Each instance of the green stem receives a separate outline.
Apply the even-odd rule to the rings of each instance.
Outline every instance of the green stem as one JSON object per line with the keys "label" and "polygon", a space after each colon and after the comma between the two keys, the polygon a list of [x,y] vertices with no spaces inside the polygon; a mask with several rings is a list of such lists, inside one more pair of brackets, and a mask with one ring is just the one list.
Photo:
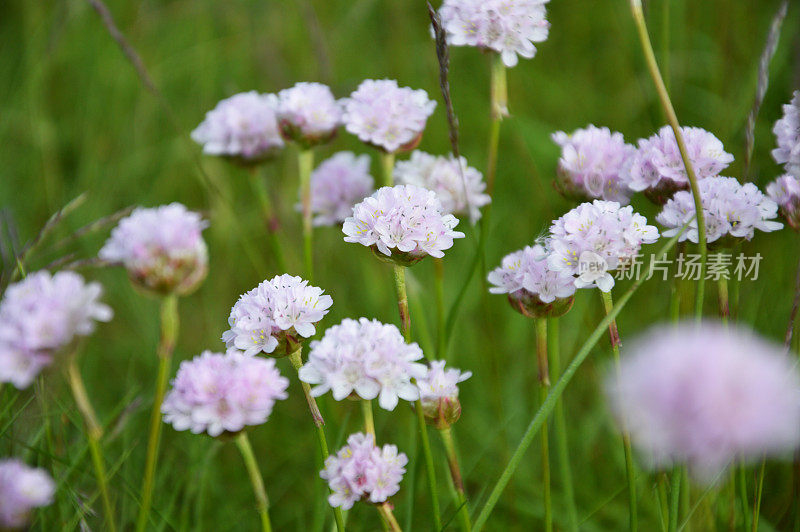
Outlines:
{"label": "green stem", "polygon": [[257,509],[261,518],[263,532],[271,532],[272,529],[268,511],[269,509],[269,503],[262,476],[255,458],[252,447],[246,432],[242,431],[235,438],[236,443],[242,455],[255,494]]}
{"label": "green stem", "polygon": [[678,524],[679,515],[681,480],[683,473],[681,467],[675,466],[671,474],[670,498],[669,511],[668,532],[676,532]]}
{"label": "green stem", "polygon": [[[670,304],[669,309],[670,315],[670,319],[674,324],[680,320],[681,310],[681,289],[682,285],[680,276],[677,275],[677,272],[674,272],[670,283]],[[677,259],[682,252],[682,247],[680,244],[675,251],[675,263],[677,263]]]}
{"label": "green stem", "polygon": [[[638,527],[637,498],[635,479],[635,472],[631,447],[630,436],[623,423],[623,434],[622,434],[626,471],[628,483],[629,505],[629,529],[634,532]],[[612,319],[609,323],[609,334],[616,368],[619,372],[620,362],[620,339],[616,320]],[[606,314],[610,315],[614,305],[610,290],[609,292],[601,292],[603,302]]]}
{"label": "green stem", "polygon": [[392,532],[402,532],[402,528],[400,526],[393,513],[393,510],[388,502],[385,502],[377,506],[377,508],[388,530]]}
{"label": "green stem", "polygon": [[663,76],[666,90],[669,90],[670,86],[670,5],[673,0],[662,0],[662,52],[661,56]]}
{"label": "green stem", "polygon": [[753,512],[753,517],[752,532],[758,532],[761,501],[762,499],[766,459],[762,458],[759,470],[757,488],[756,490],[755,501]]}
{"label": "green stem", "polygon": [[151,508],[154,482],[161,434],[162,420],[161,407],[168,383],[172,356],[179,329],[179,318],[177,306],[177,295],[171,294],[164,297],[161,302],[160,316],[161,320],[161,337],[158,348],[158,355],[159,363],[155,394],[152,408],[144,474],[141,492],[141,503],[136,526],[137,532],[143,532],[147,527]]}
{"label": "green stem", "polygon": [[365,432],[373,436],[373,441],[376,446],[377,444],[376,435],[374,421],[372,404],[371,400],[363,399],[360,401],[362,409],[362,412],[364,420]]}
{"label": "green stem", "polygon": [[719,314],[723,325],[727,327],[729,321],[730,313],[728,289],[728,280],[721,276],[718,281]]}
{"label": "green stem", "polygon": [[382,152],[380,158],[383,182],[383,186],[387,186],[390,187],[394,185],[394,177],[395,154],[392,152]]}
{"label": "green stem", "polygon": [[685,168],[694,201],[698,231],[698,246],[701,258],[700,263],[700,272],[695,303],[695,318],[700,321],[702,315],[704,294],[704,284],[707,260],[707,248],[705,219],[698,184],[698,180],[689,156],[676,114],[665,85],[660,73],[648,32],[642,6],[641,0],[629,0],[646,62],[660,100],[661,105],[674,134]]}
{"label": "green stem", "polygon": [[269,238],[271,250],[277,266],[281,272],[286,272],[286,264],[285,259],[278,235],[280,224],[279,218],[275,214],[274,210],[265,181],[260,177],[255,167],[250,174],[252,187],[258,199]]}
{"label": "green stem", "polygon": [[[559,399],[556,403],[554,414],[554,422],[556,442],[556,449],[558,457],[559,469],[564,495],[568,524],[567,529],[573,532],[577,532],[579,526],[573,486],[566,425],[563,400]],[[551,318],[548,337],[548,347],[551,373],[556,377],[560,376],[560,361],[559,318]]]}
{"label": "green stem", "polygon": [[738,482],[740,501],[743,519],[743,528],[746,529],[747,525],[750,521],[749,512],[749,503],[747,485],[747,480],[746,469],[743,462],[737,467],[738,471]]}
{"label": "green stem", "polygon": [[[550,387],[547,346],[547,318],[537,318],[535,322],[536,326],[536,347],[540,401],[543,404],[547,397]],[[544,528],[546,532],[552,531],[552,510],[549,450],[549,438],[547,421],[541,427],[541,461],[542,471],[544,515]]]}
{"label": "green stem", "polygon": [[302,222],[304,241],[304,252],[306,277],[309,282],[313,281],[313,233],[310,184],[311,174],[313,169],[314,155],[312,149],[308,148],[299,150],[298,155],[299,183],[302,208]]}
{"label": "green stem", "polygon": [[437,358],[446,359],[445,346],[446,333],[445,330],[445,314],[444,291],[444,271],[443,260],[440,258],[434,258],[436,307],[437,327]]}
{"label": "green stem", "polygon": [[395,284],[395,288],[398,305],[398,309],[401,325],[401,331],[406,342],[410,342],[410,329],[411,325],[406,285],[405,266],[394,265],[393,268]]}
{"label": "green stem", "polygon": [[447,456],[449,469],[457,497],[456,503],[459,510],[459,516],[461,523],[461,527],[464,532],[470,532],[472,528],[465,492],[454,440],[451,429],[449,426],[440,430],[440,434],[442,438]]}
{"label": "green stem", "polygon": [[77,406],[84,420],[92,460],[104,510],[106,526],[110,532],[116,532],[116,525],[114,519],[114,511],[108,490],[107,476],[100,441],[102,437],[103,431],[91,404],[78,368],[75,354],[71,354],[67,364],[68,380]]}

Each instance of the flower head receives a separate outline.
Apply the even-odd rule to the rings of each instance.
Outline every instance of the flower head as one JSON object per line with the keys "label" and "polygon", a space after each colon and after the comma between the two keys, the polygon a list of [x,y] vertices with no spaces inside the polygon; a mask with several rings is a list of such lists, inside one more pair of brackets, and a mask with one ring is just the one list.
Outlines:
{"label": "flower head", "polygon": [[800,91],[795,91],[792,100],[789,104],[783,106],[783,117],[776,122],[773,131],[776,137],[778,147],[772,151],[773,158],[780,164],[785,164],[787,172],[800,178]]}
{"label": "flower head", "polygon": [[455,46],[470,46],[492,50],[500,54],[505,65],[510,68],[517,64],[519,56],[532,59],[536,52],[535,43],[547,40],[549,29],[545,6],[549,0],[445,0],[439,12],[449,43]]}
{"label": "flower head", "polygon": [[272,94],[259,94],[256,90],[238,94],[220,101],[215,108],[207,113],[205,119],[191,134],[192,139],[203,146],[203,153],[228,157],[244,164],[251,164],[260,162],[271,157],[285,145],[281,136],[275,111],[277,104],[277,97]]}
{"label": "flower head", "polygon": [[287,398],[288,379],[280,375],[273,359],[247,356],[235,350],[231,350],[226,354],[206,351],[191,360],[183,361],[172,383],[172,388],[164,400],[161,410],[164,416],[164,421],[180,431],[187,429],[196,434],[204,432],[215,438],[224,432],[235,433],[249,426],[265,423],[270,415],[276,400]]}
{"label": "flower head", "polygon": [[356,136],[362,141],[371,144],[388,152],[403,151],[413,149],[420,140],[428,118],[433,112],[437,103],[429,99],[425,90],[415,90],[405,87],[399,87],[395,80],[365,80],[359,86],[344,102],[343,120],[347,131]]}
{"label": "flower head", "polygon": [[159,294],[175,293],[181,295],[193,292],[206,276],[208,267],[207,247],[202,237],[202,232],[208,225],[199,214],[188,210],[180,202],[153,208],[138,208],[129,216],[121,220],[99,253],[101,259],[124,265],[132,281],[141,287]]}
{"label": "flower head", "polygon": [[764,341],[746,330],[735,328],[728,330],[717,324],[684,323],[677,326],[655,328],[631,346],[623,358],[618,377],[610,378],[608,389],[613,408],[619,420],[629,431],[635,445],[651,459],[654,466],[665,467],[674,462],[688,464],[700,479],[711,480],[732,461],[793,450],[800,444],[800,378],[794,365],[780,348]]}
{"label": "flower head", "polygon": [[425,376],[417,380],[423,412],[427,422],[439,428],[445,428],[453,424],[459,419],[461,412],[461,407],[458,397],[459,393],[458,384],[471,377],[472,372],[465,372],[452,368],[445,369],[445,361],[431,361],[430,365]]}
{"label": "flower head", "polygon": [[552,223],[547,243],[550,254],[547,258],[548,267],[557,271],[563,271],[575,276],[574,284],[578,288],[597,286],[602,292],[609,292],[614,285],[614,279],[609,272],[635,259],[642,245],[655,242],[659,237],[658,229],[647,224],[646,218],[634,212],[631,206],[622,207],[616,202],[596,200],[591,203],[583,203]]}
{"label": "flower head", "polygon": [[483,191],[487,188],[480,172],[474,168],[468,166],[465,158],[461,157],[457,160],[452,155],[448,157],[436,156],[417,150],[412,153],[408,161],[398,161],[394,170],[394,176],[398,184],[413,185],[435,191],[445,211],[458,216],[468,215],[473,225],[481,217],[480,208],[489,203],[492,199]]}
{"label": "flower head", "polygon": [[[766,196],[752,183],[740,184],[735,178],[723,177],[712,177],[701,180],[698,184],[705,218],[707,242],[711,243],[729,235],[733,239],[752,239],[756,229],[767,232],[783,228],[782,224],[771,220],[777,216],[777,204]],[[676,235],[686,223],[691,222],[688,228],[678,239],[698,243],[698,234],[693,197],[689,191],[679,191],[664,206],[662,211],[655,219],[669,230],[663,232],[665,237]]]}
{"label": "flower head", "polygon": [[768,197],[778,205],[780,212],[786,219],[790,226],[796,230],[800,230],[800,178],[787,174],[778,178],[767,186],[766,190]]}
{"label": "flower head", "polygon": [[28,467],[20,461],[15,459],[0,460],[0,529],[12,529],[23,528],[29,523],[32,510],[39,507],[43,507],[52,503],[55,492],[55,483],[49,474],[42,469]]}
{"label": "flower head", "polygon": [[328,457],[325,462],[325,467],[320,473],[321,478],[327,480],[332,493],[328,499],[331,506],[349,510],[358,500],[367,500],[372,503],[381,503],[397,492],[408,462],[407,456],[398,450],[395,445],[385,445],[381,448],[377,447],[371,434],[356,433],[349,436],[346,445],[335,454]]}
{"label": "flower head", "polygon": [[335,400],[340,401],[354,394],[362,399],[371,400],[379,397],[379,405],[386,410],[393,410],[400,399],[414,401],[419,398],[419,390],[410,380],[425,376],[426,366],[416,362],[423,358],[423,353],[416,343],[407,344],[396,326],[384,324],[376,320],[361,318],[357,320],[347,319],[327,330],[321,340],[312,342],[307,363],[298,371],[301,381],[316,385],[311,391],[313,396],[320,396],[330,390]]}
{"label": "flower head", "polygon": [[94,331],[96,321],[110,321],[113,311],[99,300],[103,290],[99,283],[86,283],[79,274],[67,271],[51,274],[46,271],[39,271],[29,275],[23,280],[8,287],[0,304],[0,382],[10,382],[19,389],[26,388],[41,370],[52,362],[52,357],[71,343],[76,336],[86,336]]}
{"label": "flower head", "polygon": [[553,134],[552,139],[563,149],[559,161],[557,187],[564,195],[582,200],[601,199],[627,204],[629,200],[630,192],[621,175],[625,162],[635,151],[634,147],[626,143],[621,133],[612,132],[607,128],[598,128],[591,124],[586,128],[577,130],[571,134],[560,131]]}
{"label": "flower head", "polygon": [[354,205],[358,203],[373,192],[374,181],[369,172],[370,162],[368,155],[357,156],[351,152],[339,152],[321,163],[312,173],[310,182],[311,194],[311,210],[314,215],[313,222],[314,226],[322,226],[339,224],[352,214]]}
{"label": "flower head", "polygon": [[513,308],[524,315],[532,317],[542,317],[547,316],[556,317],[565,314],[571,307],[574,300],[575,280],[572,273],[565,269],[553,269],[547,264],[548,251],[542,246],[537,244],[532,247],[528,246],[504,257],[500,266],[488,274],[488,280],[493,286],[488,289],[494,294],[506,293]]}
{"label": "flower head", "polygon": [[353,215],[345,220],[343,227],[346,242],[359,243],[377,250],[376,256],[384,256],[397,263],[408,265],[415,263],[428,255],[439,258],[444,257],[444,250],[451,248],[454,239],[465,237],[463,233],[453,230],[459,221],[451,214],[447,214],[435,192],[411,185],[398,185],[393,187],[383,187],[353,208]]}
{"label": "flower head", "polygon": [[277,115],[281,131],[285,137],[309,146],[330,140],[335,134],[337,129],[341,123],[342,111],[340,103],[336,100],[328,86],[320,83],[300,82],[291,88],[282,90],[278,94]]}
{"label": "flower head", "polygon": [[284,274],[262,282],[255,288],[242,295],[233,307],[228,320],[231,329],[224,332],[222,338],[228,348],[235,348],[241,350],[248,356],[265,353],[280,357],[290,355],[308,338],[315,334],[316,330],[315,326],[327,313],[332,304],[332,299],[320,288],[313,286],[299,277]]}
{"label": "flower head", "polygon": [[[659,204],[665,203],[675,191],[689,189],[689,183],[684,164],[672,128],[664,125],[653,137],[639,140],[637,152],[627,161],[623,175],[632,191],[643,191],[650,199]],[[725,151],[722,142],[711,133],[700,128],[684,126],[681,130],[691,163],[698,179],[719,175],[733,160],[733,156]]]}

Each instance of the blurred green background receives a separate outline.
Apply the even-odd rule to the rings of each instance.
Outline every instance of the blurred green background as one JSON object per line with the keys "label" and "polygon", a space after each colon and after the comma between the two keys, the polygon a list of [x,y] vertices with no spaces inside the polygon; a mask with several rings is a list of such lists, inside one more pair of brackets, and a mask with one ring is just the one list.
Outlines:
{"label": "blurred green background", "polygon": [[[108,234],[106,229],[57,250],[54,244],[82,225],[130,205],[150,206],[176,201],[206,212],[212,223],[206,234],[211,256],[210,275],[198,292],[180,302],[181,332],[175,359],[190,358],[205,349],[221,350],[228,312],[238,295],[275,273],[258,208],[243,170],[202,155],[187,135],[220,99],[245,90],[274,92],[306,79],[328,83],[339,97],[348,95],[363,78],[395,78],[403,85],[424,89],[441,103],[430,120],[421,148],[432,153],[449,152],[446,121],[438,85],[438,68],[425,3],[419,0],[108,0],[108,7],[164,97],[162,101],[147,90],[86,0],[3,0],[0,6],[0,200],[22,241],[33,238],[50,214],[83,191],[89,197],[32,258],[30,268],[41,268],[68,251],[80,258],[94,256]],[[623,132],[629,142],[651,134],[664,122],[640,53],[627,0],[553,0],[548,8],[551,32],[536,56],[509,70],[509,118],[503,124],[487,264],[492,268],[507,253],[530,243],[570,206],[551,186],[559,153],[549,134],[595,123]],[[665,36],[663,2],[670,1],[669,81],[680,122],[714,131],[737,160],[726,174],[741,178],[744,156],[744,125],[755,94],[757,65],[778,0],[654,0],[647,2],[649,25],[660,60]],[[455,427],[472,508],[482,503],[536,409],[537,397],[532,323],[512,311],[502,296],[488,296],[474,277],[456,326],[449,359],[475,376],[462,385],[463,418]],[[106,448],[115,498],[126,524],[134,520],[157,360],[158,302],[135,293],[121,270],[84,270],[84,274],[103,283],[116,316],[90,339],[80,362],[100,417],[110,424]],[[154,509],[162,530],[244,530],[258,526],[251,490],[235,446],[165,427]],[[604,338],[566,391],[571,458],[582,530],[619,530],[627,525],[623,451],[599,391],[610,349]],[[292,378],[289,399],[277,405],[269,422],[250,431],[271,499],[273,524],[277,530],[320,530],[331,525],[315,463],[316,443],[305,403],[287,360],[278,362],[282,372]],[[22,413],[0,439],[0,455],[23,455],[30,462],[51,463],[57,479],[75,470],[59,487],[58,503],[41,514],[35,526],[42,529],[75,528],[80,519],[98,529],[103,521],[85,505],[95,494],[91,467],[61,372],[48,373],[44,393],[52,409],[54,455],[50,456],[40,430],[42,413],[29,390],[16,399]],[[315,233],[316,280],[335,300],[320,329],[346,318],[363,316],[397,322],[391,270],[360,246],[345,244],[338,229],[324,227]],[[741,283],[739,318],[775,340],[782,339],[791,306],[798,247],[795,233],[758,234],[742,251],[763,254],[759,281]],[[780,173],[771,158],[772,125],[800,82],[800,6],[792,3],[771,68],[770,85],[756,128],[753,178],[761,187]],[[488,116],[489,58],[475,49],[451,49],[451,92],[460,123],[461,151],[474,167],[485,169]],[[395,443],[413,459],[400,493],[393,498],[401,525],[423,531],[429,524],[424,468],[416,467],[415,419],[409,408],[376,412],[379,440]],[[489,530],[538,530],[543,513],[536,442],[491,517]],[[279,206],[292,273],[302,273],[295,158],[291,148],[282,159],[261,169]],[[622,339],[667,317],[669,285],[651,280],[635,296],[620,318]],[[412,318],[415,338],[429,354],[436,341],[431,263],[412,268]],[[570,358],[603,315],[598,294],[585,290],[561,325],[563,357]],[[769,467],[765,490],[762,530],[787,528],[791,491],[788,468]],[[357,404],[322,401],[332,449],[360,427]],[[476,242],[473,237],[457,242],[445,260],[448,305],[462,285]],[[657,530],[656,475],[639,475],[643,529]],[[351,513],[352,530],[377,530],[377,512],[361,503]],[[339,149],[375,153],[345,133],[317,153],[318,160]],[[433,434],[447,521],[453,513],[440,441]],[[565,524],[559,476],[554,472],[555,525]],[[638,197],[633,205],[652,220],[657,210]],[[715,315],[714,286],[708,284],[707,314]],[[200,165],[217,192],[204,186]],[[251,246],[259,260],[251,261],[243,246]]]}

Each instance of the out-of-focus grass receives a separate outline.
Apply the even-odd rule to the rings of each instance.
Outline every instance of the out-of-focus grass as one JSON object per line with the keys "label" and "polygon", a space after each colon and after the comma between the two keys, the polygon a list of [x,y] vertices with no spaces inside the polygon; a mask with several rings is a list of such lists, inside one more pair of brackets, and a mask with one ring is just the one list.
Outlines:
{"label": "out-of-focus grass", "polygon": [[[227,210],[202,184],[195,161],[197,151],[184,137],[221,98],[243,90],[275,91],[302,80],[321,80],[345,97],[362,79],[389,77],[439,98],[435,55],[424,2],[367,0],[108,1],[109,7],[177,116],[180,132],[173,128],[158,101],[147,93],[87,2],[80,0],[7,1],[0,3],[0,173],[0,203],[11,211],[23,238],[31,238],[50,214],[77,194],[88,191],[86,204],[66,221],[51,242],[88,222],[131,204],[154,205],[177,200],[210,215],[211,273],[199,292],[181,301],[182,328],[176,356],[185,360],[205,349],[219,350],[229,308],[242,292],[275,273],[257,209],[243,172],[209,157],[201,165],[233,207]],[[626,0],[554,0],[548,8],[552,32],[535,57],[508,72],[511,118],[503,123],[497,185],[488,250],[490,267],[508,252],[529,243],[570,206],[551,187],[558,152],[548,135],[594,123],[622,131],[630,141],[650,134],[663,123],[639,52]],[[462,387],[463,416],[456,429],[471,504],[481,503],[536,408],[532,324],[509,309],[502,297],[483,295],[480,282],[473,281],[456,327],[451,356],[456,365],[475,373]],[[675,106],[682,123],[711,129],[738,159],[728,174],[741,175],[745,120],[754,94],[757,63],[777,1],[672,0],[671,78]],[[106,452],[118,506],[127,524],[134,518],[144,456],[147,421],[156,368],[157,302],[135,293],[120,270],[87,272],[104,284],[117,317],[91,338],[80,362],[101,418],[111,423]],[[257,526],[245,470],[234,447],[165,427],[155,503],[155,520],[166,529],[238,530]],[[609,348],[601,344],[565,393],[578,507],[584,530],[622,530],[627,520],[622,450],[599,392]],[[277,530],[320,529],[329,512],[309,494],[323,495],[315,464],[316,443],[300,389],[293,380],[290,399],[276,406],[270,422],[251,431],[271,499],[273,521]],[[48,458],[36,400],[0,440],[0,453],[53,465],[57,479],[74,465],[75,473],[59,488],[57,504],[43,513],[36,526],[49,530],[74,519],[87,497],[95,497],[91,470],[60,372],[52,370],[45,380],[55,455]],[[396,322],[390,270],[359,246],[345,244],[338,229],[324,228],[315,237],[317,281],[335,301],[323,327],[347,317],[366,316]],[[774,339],[782,338],[790,307],[798,245],[794,232],[760,235],[743,250],[764,255],[759,281],[742,283],[740,318]],[[451,71],[452,96],[460,120],[461,150],[473,166],[485,167],[489,59],[474,49],[453,49]],[[761,186],[779,171],[768,155],[774,143],[770,128],[800,77],[800,10],[792,5],[772,67],[770,87],[757,125],[753,175]],[[490,530],[538,528],[542,514],[538,460],[532,453],[505,493],[490,522]],[[263,168],[280,208],[292,273],[302,272],[294,159],[290,149],[284,158]],[[668,284],[652,280],[637,294],[620,319],[622,339],[667,316]],[[563,355],[571,356],[601,315],[598,295],[586,290],[562,324]],[[378,438],[414,455],[414,419],[408,408],[377,412]],[[424,468],[394,498],[401,523],[410,515],[415,530],[429,526]],[[356,405],[323,400],[332,449],[360,426]],[[770,468],[765,487],[763,525],[776,524],[790,495],[786,471]],[[431,264],[413,268],[420,304],[411,321],[435,334]],[[476,243],[460,240],[446,258],[448,301],[458,292]],[[421,148],[438,154],[449,150],[442,106],[430,120]],[[642,526],[652,531],[658,526],[652,476],[640,475]],[[374,510],[360,504],[349,515],[356,531],[378,527]],[[106,234],[93,234],[68,249],[86,258],[95,254]],[[342,149],[371,152],[344,133],[318,156]],[[656,44],[661,43],[661,0],[652,0],[649,19]],[[554,505],[556,525],[566,523],[557,474]],[[256,269],[242,248],[252,244],[268,268]],[[452,514],[443,460],[440,474],[447,518]],[[56,256],[40,253],[31,266],[42,267]],[[652,218],[655,208],[636,199],[635,206]],[[86,521],[97,528],[103,522],[89,510]],[[714,297],[708,297],[707,312],[714,315]],[[18,399],[20,406],[30,399],[30,390]],[[434,452],[443,457],[437,438]]]}

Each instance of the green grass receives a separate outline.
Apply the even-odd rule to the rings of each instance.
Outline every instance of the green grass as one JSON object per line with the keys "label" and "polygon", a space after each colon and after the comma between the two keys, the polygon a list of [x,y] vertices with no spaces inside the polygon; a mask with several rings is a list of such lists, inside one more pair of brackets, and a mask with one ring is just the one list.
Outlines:
{"label": "green grass", "polygon": [[[0,203],[13,217],[21,240],[31,239],[51,213],[82,192],[89,193],[85,204],[65,221],[28,265],[40,269],[69,250],[81,258],[95,255],[108,232],[93,233],[61,250],[52,245],[84,224],[125,207],[178,201],[207,212],[213,224],[206,234],[211,256],[210,275],[198,292],[180,301],[181,329],[175,364],[206,349],[219,350],[229,310],[239,294],[276,273],[245,171],[204,156],[200,165],[221,193],[208,190],[197,167],[199,149],[187,142],[187,134],[219,99],[244,90],[276,91],[302,80],[322,80],[344,97],[364,78],[396,77],[401,84],[425,89],[439,100],[436,58],[424,3],[418,0],[237,0],[109,1],[109,7],[178,119],[174,128],[159,101],[147,92],[89,5],[83,0],[6,1],[0,4]],[[549,10],[551,33],[535,58],[509,70],[509,118],[502,126],[497,185],[487,252],[491,268],[507,253],[531,242],[570,206],[551,186],[559,152],[548,135],[592,123],[623,132],[629,141],[649,135],[664,123],[639,48],[626,0],[552,0]],[[533,323],[514,313],[501,296],[488,296],[475,278],[467,293],[451,346],[452,361],[475,375],[462,386],[463,416],[455,428],[471,508],[480,507],[538,406]],[[681,123],[712,130],[738,159],[727,174],[740,177],[744,155],[744,124],[754,95],[757,63],[777,1],[673,0],[670,56],[672,97]],[[108,428],[105,451],[121,523],[135,520],[157,361],[158,302],[134,292],[121,270],[90,270],[87,275],[102,282],[116,317],[91,337],[79,361],[93,402]],[[161,530],[254,530],[259,520],[244,465],[234,445],[164,427],[153,520]],[[51,436],[42,431],[43,413],[31,389],[20,394],[10,411],[19,415],[8,429],[9,414],[0,414],[0,456],[16,455],[49,468],[60,481],[56,504],[36,515],[35,529],[73,528],[80,518],[98,530],[103,519],[80,421],[59,368],[43,379]],[[564,393],[581,530],[621,530],[628,523],[622,448],[599,391],[611,348],[603,341]],[[267,487],[275,530],[328,530],[331,522],[315,464],[316,440],[302,395],[287,360],[278,362],[282,372],[292,377],[290,399],[277,405],[269,422],[250,431]],[[338,229],[324,228],[315,233],[316,281],[335,301],[323,328],[351,316],[397,322],[391,271],[360,246],[345,244]],[[798,251],[797,235],[786,230],[756,237],[743,251],[763,254],[759,281],[741,283],[740,320],[779,341],[789,316]],[[460,123],[461,151],[475,167],[484,168],[488,122],[489,58],[474,49],[452,49],[451,86]],[[774,142],[770,129],[799,83],[800,10],[792,4],[771,70],[770,87],[757,124],[753,176],[762,187],[779,173],[769,154]],[[539,528],[543,514],[537,449],[531,449],[490,519],[488,530],[527,530]],[[280,209],[291,272],[302,273],[302,238],[294,204],[297,200],[295,156],[290,149],[283,159],[263,168]],[[667,316],[669,284],[651,280],[636,294],[619,319],[622,340]],[[424,349],[435,344],[432,264],[422,263],[410,271],[412,326]],[[399,522],[418,531],[430,526],[425,468],[412,464],[395,502]],[[603,315],[599,296],[586,290],[562,323],[562,355],[570,358]],[[782,516],[791,495],[789,468],[769,465],[764,493],[762,529],[789,526]],[[417,457],[413,412],[400,407],[392,413],[376,410],[378,437]],[[322,401],[332,450],[360,426],[358,404]],[[476,241],[458,241],[445,260],[447,304],[460,290]],[[640,474],[640,518],[643,531],[659,529],[654,476]],[[437,154],[449,151],[445,113],[441,104],[429,123],[421,148]],[[375,511],[362,503],[349,512],[353,530],[374,530],[380,525]],[[438,462],[445,522],[452,517],[442,443],[431,433]],[[372,153],[344,132],[317,157],[343,149]],[[558,528],[567,523],[557,470],[554,474],[554,518]],[[652,0],[648,17],[657,51],[661,41],[660,0]],[[651,219],[657,211],[639,197],[633,205]],[[715,314],[715,287],[709,283],[706,313]],[[264,266],[250,262],[244,246],[251,245]]]}

